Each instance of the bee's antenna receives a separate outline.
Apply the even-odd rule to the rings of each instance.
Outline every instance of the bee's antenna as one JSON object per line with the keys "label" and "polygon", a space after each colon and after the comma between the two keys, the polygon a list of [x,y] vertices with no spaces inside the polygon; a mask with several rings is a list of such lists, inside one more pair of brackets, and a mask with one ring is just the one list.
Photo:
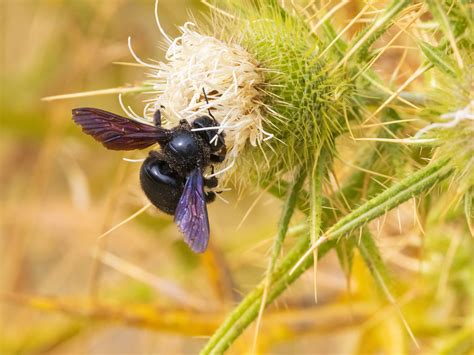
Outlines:
{"label": "bee's antenna", "polygon": [[[204,86],[202,89],[206,103],[209,105],[209,103],[207,95],[205,91]],[[218,123],[216,119],[212,114],[210,110],[210,107],[208,107],[208,111],[209,115],[214,121],[217,124]]]}

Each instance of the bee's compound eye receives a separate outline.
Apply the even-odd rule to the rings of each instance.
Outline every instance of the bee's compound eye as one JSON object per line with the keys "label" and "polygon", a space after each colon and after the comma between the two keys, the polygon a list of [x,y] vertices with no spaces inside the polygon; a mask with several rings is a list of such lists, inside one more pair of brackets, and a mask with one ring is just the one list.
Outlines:
{"label": "bee's compound eye", "polygon": [[[200,130],[195,132],[203,139],[209,143],[212,151],[219,151],[224,144],[224,139],[221,133],[217,137],[215,137],[217,133],[217,129],[207,129],[205,130]],[[193,128],[199,129],[206,128],[217,127],[218,125],[213,119],[207,116],[202,116],[194,120],[192,124]]]}
{"label": "bee's compound eye", "polygon": [[194,120],[192,124],[193,128],[200,128],[213,127],[217,126],[215,121],[211,118],[208,116],[201,116]]}

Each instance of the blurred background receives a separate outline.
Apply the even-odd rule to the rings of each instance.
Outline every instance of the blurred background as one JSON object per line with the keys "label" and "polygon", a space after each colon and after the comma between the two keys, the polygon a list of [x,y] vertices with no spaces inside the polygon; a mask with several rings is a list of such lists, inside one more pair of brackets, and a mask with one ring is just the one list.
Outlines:
{"label": "blurred background", "polygon": [[[110,88],[142,82],[146,77],[145,68],[113,64],[117,62],[134,62],[127,47],[127,37],[132,36],[135,51],[144,58],[164,59],[163,42],[154,21],[154,0],[80,0],[74,1],[44,0],[38,1],[12,0],[1,3],[2,23],[1,132],[0,149],[1,213],[1,257],[2,329],[0,339],[3,353],[104,353],[177,352],[195,352],[205,341],[197,335],[208,335],[225,313],[211,317],[204,331],[189,322],[165,332],[132,326],[127,320],[116,324],[88,323],[87,318],[64,315],[59,312],[38,311],[26,305],[23,296],[53,296],[70,303],[78,313],[87,312],[89,301],[147,303],[166,308],[216,309],[218,302],[236,300],[240,291],[245,292],[259,281],[265,264],[254,257],[269,248],[278,215],[278,203],[269,197],[261,199],[241,228],[237,228],[256,195],[240,199],[232,192],[224,194],[228,204],[219,200],[209,206],[214,255],[208,258],[196,256],[188,250],[170,216],[151,209],[98,243],[98,236],[144,206],[147,202],[139,187],[138,174],[140,164],[123,162],[122,157],[135,158],[145,157],[146,152],[121,153],[108,151],[81,132],[71,121],[71,108],[90,105],[122,114],[116,94],[46,102],[41,99],[46,96]],[[178,35],[177,26],[190,19],[190,13],[197,14],[208,9],[198,1],[161,0],[160,5],[161,22],[170,35]],[[109,266],[93,258],[97,248],[105,248],[110,254]],[[141,107],[142,96],[127,95],[127,103]],[[136,265],[151,281],[138,280],[131,265]],[[247,266],[230,281],[230,269],[238,269]],[[242,290],[233,290],[233,281],[242,284]]]}
{"label": "blurred background", "polygon": [[[2,43],[0,168],[1,202],[0,256],[1,308],[0,353],[5,354],[34,353],[63,354],[164,353],[169,354],[196,353],[232,307],[262,279],[279,215],[280,202],[254,188],[239,194],[233,191],[222,194],[229,203],[219,200],[208,206],[212,232],[210,251],[199,257],[188,250],[170,217],[151,208],[103,238],[98,237],[142,208],[147,202],[139,187],[138,174],[140,164],[125,162],[122,158],[142,158],[146,152],[110,152],[82,133],[71,121],[71,108],[90,106],[122,113],[116,94],[51,101],[41,101],[46,96],[111,88],[139,83],[146,78],[146,70],[138,66],[113,64],[119,62],[134,62],[127,48],[127,37],[132,36],[135,51],[143,58],[164,59],[163,42],[155,24],[153,0],[9,0],[1,2]],[[288,290],[265,314],[260,337],[261,353],[403,353],[413,348],[395,311],[386,304],[385,297],[375,290],[368,272],[356,256],[351,284],[332,253],[321,262],[319,269],[319,304],[314,306],[310,271]],[[396,274],[402,307],[410,301],[409,322],[417,330],[436,333],[442,326],[444,317],[458,307],[452,297],[439,308],[427,324],[416,318],[416,312],[422,313],[430,306],[413,303],[414,294],[407,291],[413,283],[422,282],[418,252],[402,254],[408,248],[417,249],[421,242],[411,202],[398,212],[403,220],[403,229],[399,230],[397,216],[389,214],[381,231],[379,222],[373,224],[381,249]],[[209,10],[198,1],[160,0],[160,21],[170,36],[179,34],[177,26]],[[252,326],[232,349],[231,353],[247,353],[253,334]],[[127,94],[126,101],[140,112],[142,96]],[[347,10],[347,19],[355,14],[360,4],[356,0]],[[408,54],[405,66],[419,63],[419,58]],[[402,53],[396,52],[384,62],[393,64]],[[432,342],[423,343],[423,353],[432,353]],[[444,233],[461,235],[452,224]],[[399,80],[404,80],[410,71],[401,71]],[[295,242],[290,234],[288,244]]]}

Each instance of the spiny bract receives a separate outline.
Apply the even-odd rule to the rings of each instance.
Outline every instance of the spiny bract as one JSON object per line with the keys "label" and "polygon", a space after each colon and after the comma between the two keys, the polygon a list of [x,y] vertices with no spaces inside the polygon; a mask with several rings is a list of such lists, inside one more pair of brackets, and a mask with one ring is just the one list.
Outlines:
{"label": "spiny bract", "polygon": [[[321,56],[323,45],[311,31],[302,18],[290,17],[276,5],[268,3],[254,5],[245,3],[241,8],[234,8],[234,13],[240,13],[239,18],[230,19],[216,11],[206,34],[190,22],[181,27],[181,35],[169,43],[166,58],[167,62],[152,66],[151,83],[155,91],[155,98],[148,107],[148,114],[161,107],[167,125],[173,126],[182,118],[191,119],[207,113],[208,108],[220,123],[220,131],[224,130],[229,152],[221,171],[239,171],[235,176],[240,185],[258,179],[277,179],[297,166],[311,166],[322,146],[332,147],[337,136],[344,131],[345,120],[357,117],[353,96],[354,89],[348,84],[343,69],[329,73],[336,63],[328,54]],[[205,102],[204,89],[208,97],[209,105]]]}

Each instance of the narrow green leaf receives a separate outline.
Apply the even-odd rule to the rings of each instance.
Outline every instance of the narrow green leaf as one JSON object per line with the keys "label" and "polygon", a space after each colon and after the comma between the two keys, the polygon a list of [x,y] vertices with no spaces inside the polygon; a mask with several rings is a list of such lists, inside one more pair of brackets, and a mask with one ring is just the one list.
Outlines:
{"label": "narrow green leaf", "polygon": [[[325,236],[319,239],[323,246],[325,241],[334,240],[346,234],[348,234],[406,201],[431,187],[441,180],[447,177],[452,170],[451,166],[448,159],[441,159],[428,165],[397,183],[363,204],[361,206],[342,218],[326,231]],[[295,272],[305,259],[309,257],[312,251],[318,245],[313,245],[303,256],[291,272]]]}
{"label": "narrow green leaf", "polygon": [[441,159],[428,165],[417,172],[399,182],[368,201],[352,212],[341,219],[326,232],[326,238],[331,239],[339,237],[349,232],[382,215],[388,211],[430,187],[447,176],[452,169],[447,159]]}
{"label": "narrow green leaf", "polygon": [[448,55],[441,50],[435,47],[424,41],[420,41],[419,46],[428,61],[441,71],[455,78],[456,78],[456,72]]}
{"label": "narrow green leaf", "polygon": [[411,0],[393,0],[382,14],[380,15],[358,35],[354,42],[353,48],[358,48],[354,53],[359,63],[367,60],[369,56],[369,49],[372,44],[385,33],[390,26],[392,19],[398,15],[404,8],[411,4]]}
{"label": "narrow green leaf", "polygon": [[336,251],[340,265],[346,276],[349,279],[351,275],[352,269],[353,260],[354,252],[356,244],[356,238],[350,238],[348,239],[339,241],[336,246]]}
{"label": "narrow green leaf", "polygon": [[382,291],[386,288],[385,284],[389,281],[387,268],[381,257],[380,251],[375,243],[371,234],[367,229],[363,229],[362,235],[360,239],[360,243],[357,245],[360,253],[365,263],[372,275],[375,283]]}
{"label": "narrow green leaf", "polygon": [[[315,159],[313,166],[309,183],[310,189],[310,212],[309,216],[310,234],[311,243],[314,244],[321,235],[322,228],[323,206],[323,185],[327,170],[327,159],[329,155],[325,149],[322,149]],[[317,302],[317,250],[315,250],[313,258],[314,260],[314,268],[313,281],[315,302]]]}
{"label": "narrow green leaf", "polygon": [[[450,45],[459,67],[462,68],[462,61],[456,41],[456,38],[451,25],[450,20],[448,16],[448,9],[450,4],[446,2],[441,3],[439,0],[427,0],[428,6],[434,18],[438,22],[443,33],[446,37]],[[449,6],[447,8],[443,7],[444,4]]]}

